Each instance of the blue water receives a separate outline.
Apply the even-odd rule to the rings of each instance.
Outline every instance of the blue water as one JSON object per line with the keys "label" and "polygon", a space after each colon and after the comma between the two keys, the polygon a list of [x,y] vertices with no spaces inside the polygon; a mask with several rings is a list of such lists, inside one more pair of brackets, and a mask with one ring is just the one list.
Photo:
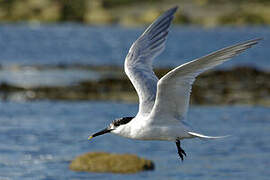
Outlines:
{"label": "blue water", "polygon": [[[189,113],[189,122],[200,132],[211,135],[221,135],[232,134],[232,137],[215,141],[189,140],[183,141],[183,147],[188,155],[183,163],[180,162],[176,152],[175,144],[170,142],[147,142],[130,140],[112,135],[107,135],[96,138],[91,142],[87,141],[88,135],[106,126],[114,119],[119,117],[135,115],[137,111],[137,105],[112,102],[99,102],[87,101],[83,102],[41,101],[29,102],[16,101],[12,102],[0,102],[0,180],[22,180],[97,179],[168,179],[172,180],[185,179],[202,180],[217,179],[226,180],[253,179],[264,180],[269,179],[270,153],[270,108],[259,107],[223,106],[216,107],[198,106],[192,107]],[[122,66],[128,50],[133,41],[141,34],[144,28],[123,28],[116,26],[94,27],[75,24],[41,25],[13,24],[0,24],[0,81],[22,86],[59,85],[66,85],[83,80],[94,80],[101,78],[100,74],[90,71],[74,69],[49,69],[41,71],[27,66],[18,69],[15,65],[56,65],[60,64],[111,65]],[[248,65],[269,71],[270,67],[270,38],[270,27],[215,28],[211,29],[205,29],[198,27],[174,26],[169,36],[166,50],[155,60],[155,66],[169,67],[174,66],[232,44],[259,37],[264,37],[263,41],[251,49],[219,68],[223,68],[241,65]],[[73,158],[83,153],[94,151],[102,151],[118,153],[132,153],[155,161],[156,170],[129,175],[102,174],[73,172],[68,169],[68,165]]]}
{"label": "blue water", "polygon": [[[100,65],[113,65],[122,66],[126,55],[130,46],[138,37],[142,33],[144,28],[124,28],[117,26],[108,26],[96,27],[74,24],[68,24],[42,25],[34,24],[30,25],[24,24],[0,24],[0,64],[4,65],[17,64],[31,65],[36,64],[77,64]],[[166,67],[178,65],[224,47],[247,40],[260,37],[265,38],[262,42],[253,48],[221,67],[229,67],[239,65],[247,65],[269,70],[270,66],[270,60],[269,62],[270,53],[269,49],[270,45],[270,27],[224,27],[205,29],[200,27],[174,26],[170,32],[166,49],[163,54],[157,58],[154,65]]]}
{"label": "blue water", "polygon": [[[191,108],[188,115],[191,124],[202,133],[213,135],[219,135],[232,134],[233,136],[222,140],[206,141],[196,139],[184,140],[182,146],[188,154],[183,164],[178,158],[175,144],[171,142],[134,141],[113,135],[106,135],[95,138],[90,142],[86,140],[88,135],[106,126],[112,120],[117,117],[135,115],[137,110],[137,104],[131,104],[108,102],[64,102],[42,101],[40,102],[0,102],[0,179],[25,180],[33,179],[38,180],[81,179],[124,179],[151,179],[155,180],[164,179],[176,180],[181,179],[206,180],[212,179],[227,180],[237,180],[241,179],[250,180],[268,180],[270,175],[269,167],[270,163],[270,113],[269,108],[259,107],[245,107],[241,106],[229,107],[204,107],[196,106]],[[103,151],[117,153],[132,153],[153,160],[155,164],[155,170],[131,175],[99,174],[95,173],[72,172],[68,169],[69,163],[74,157],[84,152]]]}
{"label": "blue water", "polygon": [[93,81],[102,78],[102,74],[94,71],[89,70],[75,69],[55,69],[37,70],[36,68],[30,67],[26,66],[28,67],[14,68],[3,68],[0,72],[0,83],[3,82],[14,85],[19,86],[27,87],[50,86],[65,86],[75,84],[80,81],[88,80],[89,81]]}

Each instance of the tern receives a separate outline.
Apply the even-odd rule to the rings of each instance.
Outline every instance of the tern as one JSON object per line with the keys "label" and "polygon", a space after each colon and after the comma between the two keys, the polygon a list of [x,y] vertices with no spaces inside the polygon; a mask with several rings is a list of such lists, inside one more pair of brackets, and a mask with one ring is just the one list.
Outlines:
{"label": "tern", "polygon": [[134,86],[139,97],[139,109],[136,117],[125,117],[114,120],[104,129],[88,137],[89,140],[94,137],[107,133],[111,133],[128,138],[142,140],[150,140],[173,141],[176,145],[178,154],[182,161],[186,154],[180,145],[180,140],[188,138],[217,139],[225,136],[208,136],[194,132],[190,126],[186,122],[186,116],[188,109],[192,85],[198,75],[207,70],[228,60],[254,45],[258,43],[259,39],[250,40],[242,43],[227,47],[202,57],[186,63],[179,66],[170,71],[159,80],[153,71],[152,64],[153,59],[163,51],[173,17],[178,8],[177,6],[168,10],[153,22],[144,32],[132,45],[126,57],[124,68],[125,72]]}

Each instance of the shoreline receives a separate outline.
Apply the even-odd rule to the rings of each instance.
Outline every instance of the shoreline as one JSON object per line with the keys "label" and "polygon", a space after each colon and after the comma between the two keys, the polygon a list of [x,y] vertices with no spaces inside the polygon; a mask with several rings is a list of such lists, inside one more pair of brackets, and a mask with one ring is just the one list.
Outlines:
{"label": "shoreline", "polygon": [[174,24],[193,24],[208,27],[213,27],[223,25],[234,25],[238,26],[249,25],[270,25],[270,2],[260,0],[240,1],[229,1],[225,2],[220,0],[212,1],[214,0],[183,0],[180,2],[176,0],[137,1],[136,3],[130,0],[123,1],[107,0],[90,1],[86,0],[72,1],[63,1],[41,0],[37,1],[29,0],[22,2],[19,0],[15,0],[11,1],[0,1],[0,22],[20,22],[24,21],[34,23],[80,22],[79,23],[94,25],[100,25],[117,24],[130,27],[135,26],[149,24],[163,12],[167,9],[177,5],[180,7],[175,17]]}
{"label": "shoreline", "polygon": [[[138,98],[135,90],[121,67],[99,66],[84,66],[79,65],[75,66],[48,66],[18,67],[10,70],[19,74],[26,71],[35,72],[33,75],[36,79],[38,74],[41,74],[37,81],[43,82],[44,77],[42,73],[53,70],[64,77],[66,73],[75,69],[79,72],[81,71],[94,73],[95,78],[84,77],[69,82],[71,83],[62,84],[58,82],[43,84],[30,84],[26,85],[22,84],[13,84],[9,82],[0,82],[0,99],[3,101],[25,101],[48,100],[80,101],[89,100],[109,100],[114,101],[137,102]],[[206,72],[198,77],[193,86],[191,97],[191,104],[198,105],[230,105],[234,104],[270,106],[270,86],[268,82],[270,81],[270,72],[258,70],[259,69],[248,67],[235,67],[235,68],[223,70],[218,69]],[[167,73],[170,69],[166,68],[155,69],[155,73],[160,77]],[[0,68],[0,72],[4,70]],[[53,75],[52,79],[56,79]]]}

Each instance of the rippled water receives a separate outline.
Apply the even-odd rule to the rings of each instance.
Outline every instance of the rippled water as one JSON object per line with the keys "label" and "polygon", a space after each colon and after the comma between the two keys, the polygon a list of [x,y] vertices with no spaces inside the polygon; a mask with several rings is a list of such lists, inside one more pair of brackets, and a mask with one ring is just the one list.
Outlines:
{"label": "rippled water", "polygon": [[[147,142],[130,140],[112,135],[107,135],[96,138],[91,142],[87,141],[88,135],[102,128],[115,118],[126,116],[135,115],[137,111],[137,105],[111,102],[61,102],[47,101],[25,102],[0,102],[0,179],[36,180],[85,179],[167,179],[175,180],[182,179],[204,180],[215,179],[227,180],[252,179],[264,180],[269,179],[270,151],[270,108],[258,107],[205,107],[196,106],[191,108],[189,115],[190,123],[200,132],[211,135],[219,135],[234,134],[229,138],[213,141],[191,140],[183,141],[183,147],[188,155],[185,161],[181,163],[177,156],[175,144],[170,142]],[[18,68],[9,65],[19,64],[24,65],[64,65],[68,64],[109,65],[122,66],[128,50],[131,44],[142,32],[144,28],[123,28],[115,26],[95,27],[74,24],[48,25],[0,24],[0,82],[6,82],[11,84],[27,86],[52,85],[66,85],[80,80],[101,78],[95,72],[80,70],[51,69],[44,71],[39,71],[30,67]],[[197,27],[174,26],[169,36],[166,50],[155,61],[155,66],[174,66],[231,44],[258,37],[265,38],[262,42],[238,57],[222,66],[221,68],[239,65],[249,65],[268,70],[270,69],[270,38],[270,27],[221,28],[205,29]],[[153,160],[156,166],[156,170],[130,175],[101,174],[73,172],[68,169],[69,162],[76,156],[89,151],[103,151],[121,153],[132,153]]]}
{"label": "rippled water", "polygon": [[[93,27],[89,26],[74,24],[37,25],[17,24],[1,24],[0,29],[0,62],[2,65],[11,64],[26,64],[30,65],[35,64],[74,64],[107,65],[113,65],[122,66],[129,48],[142,32],[144,28],[124,28],[116,26]],[[239,65],[250,65],[269,70],[270,66],[269,58],[270,54],[269,48],[270,46],[270,31],[269,27],[231,27],[206,29],[199,27],[174,26],[169,34],[167,47],[163,54],[157,58],[154,65],[161,66],[175,66],[183,63],[229,45],[251,39],[260,37],[265,38],[260,44],[221,67],[225,67]]]}
{"label": "rippled water", "polygon": [[[176,180],[181,179],[207,180],[212,179],[237,180],[241,179],[250,180],[269,180],[270,173],[269,169],[270,163],[270,108],[258,107],[202,107],[198,106],[192,107],[188,115],[190,123],[200,132],[211,135],[219,135],[232,134],[232,137],[220,140],[206,141],[195,139],[183,141],[183,148],[188,153],[185,160],[182,164],[177,156],[175,143],[169,142],[134,141],[113,135],[106,135],[98,137],[91,142],[87,141],[87,136],[91,133],[104,127],[112,120],[117,117],[135,115],[137,111],[137,105],[111,102],[61,102],[44,101],[40,102],[0,102],[0,179],[17,179],[24,180],[33,179],[37,180],[82,179],[166,179]],[[133,153],[155,161],[156,170],[129,175],[104,174],[73,172],[68,169],[69,162],[76,156],[89,151],[102,151],[120,153]]]}

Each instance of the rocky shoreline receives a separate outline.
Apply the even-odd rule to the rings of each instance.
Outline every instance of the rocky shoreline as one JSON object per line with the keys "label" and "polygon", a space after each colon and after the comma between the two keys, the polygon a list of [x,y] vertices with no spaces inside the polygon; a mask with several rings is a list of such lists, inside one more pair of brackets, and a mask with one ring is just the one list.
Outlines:
{"label": "rocky shoreline", "polygon": [[118,24],[126,26],[131,26],[150,23],[159,15],[164,11],[172,6],[179,5],[181,10],[177,13],[174,22],[178,24],[195,24],[210,27],[224,25],[244,25],[248,24],[257,25],[261,25],[270,24],[270,13],[269,9],[270,5],[269,1],[263,0],[234,1],[210,0],[184,0],[180,1],[174,0],[135,0],[79,0],[75,1],[67,0],[22,0],[0,1],[0,22],[21,22],[40,23],[71,22],[77,22],[96,25],[113,24]]}
{"label": "rocky shoreline", "polygon": [[[133,86],[123,72],[122,68],[116,67],[91,67],[79,66],[66,67],[35,67],[40,71],[45,71],[51,68],[61,70],[65,70],[73,68],[96,72],[98,74],[102,74],[98,79],[84,79],[77,82],[66,85],[50,85],[30,86],[16,85],[5,82],[0,82],[0,99],[4,101],[16,101],[21,100],[25,101],[44,100],[63,100],[67,101],[90,100],[95,100],[137,102],[138,98]],[[208,105],[221,105],[236,104],[253,105],[270,106],[270,73],[253,68],[247,67],[237,67],[229,70],[215,70],[207,72],[198,77],[193,86],[191,97],[191,104]],[[170,70],[168,69],[158,69],[154,72],[160,77]]]}

